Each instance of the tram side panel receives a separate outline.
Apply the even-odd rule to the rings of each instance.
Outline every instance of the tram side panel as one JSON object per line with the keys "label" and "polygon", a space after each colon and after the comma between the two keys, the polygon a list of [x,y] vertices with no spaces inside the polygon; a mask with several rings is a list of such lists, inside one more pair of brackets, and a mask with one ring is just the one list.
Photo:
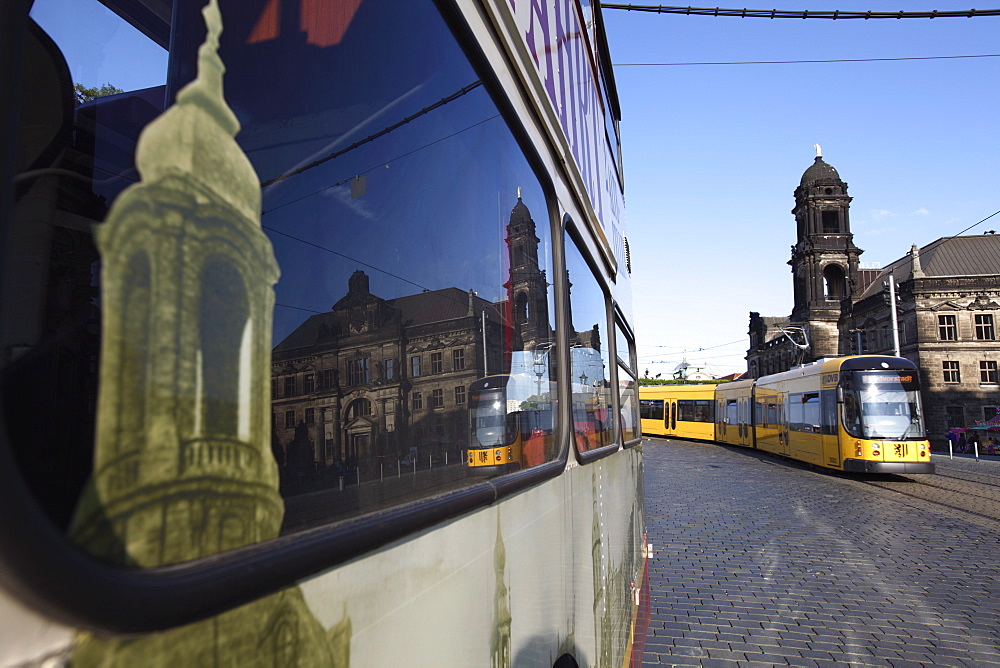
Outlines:
{"label": "tram side panel", "polygon": [[753,412],[753,380],[748,380],[724,384],[717,386],[715,397],[716,423],[715,440],[727,444],[754,447],[754,441],[752,416]]}
{"label": "tram side panel", "polygon": [[788,456],[788,434],[785,422],[785,399],[781,389],[773,385],[763,385],[757,384],[754,389],[754,423],[755,445],[757,449],[784,456]]}
{"label": "tram side panel", "polygon": [[640,389],[643,414],[642,427],[644,433],[661,436],[671,436],[689,439],[711,441],[715,439],[715,389],[718,385],[710,384],[647,386]]}

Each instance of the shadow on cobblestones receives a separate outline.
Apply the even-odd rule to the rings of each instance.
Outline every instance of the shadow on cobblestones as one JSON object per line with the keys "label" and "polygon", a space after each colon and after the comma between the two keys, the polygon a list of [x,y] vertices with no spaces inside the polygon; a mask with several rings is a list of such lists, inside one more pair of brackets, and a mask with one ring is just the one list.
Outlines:
{"label": "shadow on cobblestones", "polygon": [[[655,551],[650,567],[653,612],[643,663],[683,665],[1000,665],[1000,522],[979,518],[942,502],[896,491],[968,484],[934,474],[931,484],[901,476],[881,476],[873,485],[864,479],[814,471],[802,465],[743,449],[651,438],[644,445],[645,484],[648,534]],[[971,472],[1000,481],[1000,462]],[[963,469],[938,466],[939,470],[964,476]]]}

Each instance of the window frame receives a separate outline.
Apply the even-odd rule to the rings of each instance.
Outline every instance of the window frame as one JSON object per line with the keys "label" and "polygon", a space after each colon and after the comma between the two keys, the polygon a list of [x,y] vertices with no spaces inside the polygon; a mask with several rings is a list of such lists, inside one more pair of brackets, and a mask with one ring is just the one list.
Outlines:
{"label": "window frame", "polygon": [[[954,314],[938,314],[938,341],[957,341],[958,337],[957,316]],[[950,322],[946,321],[950,318]]]}
{"label": "window frame", "polygon": [[956,360],[942,360],[943,382],[949,384],[959,384],[961,381],[960,366],[960,362]]}
{"label": "window frame", "polygon": [[[553,239],[553,245],[562,249],[560,270],[556,276],[557,287],[565,287],[567,272],[566,253],[566,244],[573,243],[590,271],[590,275],[600,289],[604,297],[605,309],[604,325],[608,331],[604,335],[605,339],[614,338],[610,331],[615,321],[609,288],[601,271],[594,271],[595,262],[589,252],[589,247],[575,221],[569,214],[564,214],[558,240]],[[619,421],[617,391],[610,391],[613,409],[612,416],[614,420],[612,442],[596,449],[582,452],[576,447],[575,438],[567,438],[566,442],[572,450],[580,463],[585,464],[604,458],[618,451],[621,441],[621,435]],[[572,304],[568,299],[562,309],[557,308],[557,319],[562,318],[566,321],[558,323],[561,332],[569,332],[571,319]],[[617,382],[617,365],[612,347],[609,351],[608,377],[605,379],[615,387]],[[572,425],[574,421],[572,413],[571,401],[566,401],[564,409],[560,414],[560,419],[566,421],[561,424]],[[567,373],[572,374],[569,351],[561,358]],[[569,294],[569,289],[557,291],[561,294]],[[559,338],[561,344],[568,338],[564,335]]]}
{"label": "window frame", "polygon": [[979,364],[980,374],[980,385],[993,385],[1000,384],[1000,374],[998,374],[998,363],[994,360],[980,360]]}
{"label": "window frame", "polygon": [[974,323],[975,337],[977,341],[992,341],[996,340],[996,333],[993,314],[989,313],[976,313],[974,316]]}

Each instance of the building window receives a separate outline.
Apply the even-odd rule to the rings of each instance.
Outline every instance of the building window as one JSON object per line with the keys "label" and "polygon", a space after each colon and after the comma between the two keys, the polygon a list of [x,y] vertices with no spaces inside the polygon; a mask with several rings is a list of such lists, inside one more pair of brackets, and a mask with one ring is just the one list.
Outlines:
{"label": "building window", "polygon": [[411,408],[414,410],[421,410],[423,407],[422,396],[422,392],[413,392],[411,396]]}
{"label": "building window", "polygon": [[394,380],[394,359],[386,359],[384,365],[385,363],[385,374],[386,380]]}
{"label": "building window", "polygon": [[965,417],[964,408],[961,406],[946,406],[946,423],[949,428],[956,427],[965,427]]}
{"label": "building window", "polygon": [[322,372],[323,385],[323,389],[333,389],[335,386],[335,373],[333,369],[327,369]]}
{"label": "building window", "polygon": [[276,379],[271,379],[271,399],[278,399],[278,388]]}
{"label": "building window", "polygon": [[315,408],[305,408],[305,425],[311,425],[315,424]]}
{"label": "building window", "polygon": [[315,374],[306,374],[304,377],[304,394],[312,394],[315,390]]}
{"label": "building window", "polygon": [[443,364],[442,353],[438,352],[431,354],[431,374],[438,374],[443,372]]}
{"label": "building window", "polygon": [[996,361],[980,361],[979,366],[980,366],[981,384],[998,384],[998,367]]}
{"label": "building window", "polygon": [[354,401],[347,407],[346,415],[348,420],[354,420],[361,417],[372,416],[372,403],[368,399],[362,398]]}
{"label": "building window", "polygon": [[1000,417],[1000,407],[996,406],[983,406],[983,420],[993,420]]}
{"label": "building window", "polygon": [[956,315],[938,315],[939,329],[939,340],[946,341],[953,341],[957,340],[957,334]]}
{"label": "building window", "polygon": [[453,349],[453,370],[457,371],[465,369],[465,360],[464,349]]}
{"label": "building window", "polygon": [[958,361],[942,361],[943,369],[943,379],[945,383],[960,383],[960,370]]}
{"label": "building window", "polygon": [[295,376],[290,376],[284,379],[284,397],[290,397],[295,395]]}
{"label": "building window", "polygon": [[839,212],[827,210],[821,212],[823,232],[826,233],[839,233],[840,229]]}
{"label": "building window", "polygon": [[975,314],[975,334],[977,340],[995,340],[995,334],[993,318],[993,314]]}
{"label": "building window", "polygon": [[285,411],[285,428],[295,428],[295,414],[294,410],[290,411]]}
{"label": "building window", "polygon": [[457,386],[454,388],[455,404],[460,405],[465,404],[466,400],[466,388],[463,386]]}
{"label": "building window", "polygon": [[443,407],[444,403],[443,398],[443,389],[435,389],[432,391],[431,404],[431,408],[436,408]]}
{"label": "building window", "polygon": [[352,386],[370,383],[369,370],[369,362],[368,358],[362,358],[348,361],[348,384]]}
{"label": "building window", "polygon": [[420,377],[420,356],[412,356],[410,359],[411,368],[410,373],[411,377]]}

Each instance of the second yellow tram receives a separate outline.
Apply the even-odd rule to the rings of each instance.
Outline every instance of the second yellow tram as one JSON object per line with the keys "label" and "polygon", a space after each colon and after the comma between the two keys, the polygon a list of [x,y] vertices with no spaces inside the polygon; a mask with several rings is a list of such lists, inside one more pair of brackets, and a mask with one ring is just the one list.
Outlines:
{"label": "second yellow tram", "polygon": [[[934,473],[924,426],[919,389],[919,369],[908,359],[885,356],[852,356],[821,361],[762,378],[717,385],[684,385],[640,387],[640,400],[643,432],[750,447],[831,469],[863,473]],[[682,402],[703,401],[710,395],[711,407],[706,411],[681,413]]]}

